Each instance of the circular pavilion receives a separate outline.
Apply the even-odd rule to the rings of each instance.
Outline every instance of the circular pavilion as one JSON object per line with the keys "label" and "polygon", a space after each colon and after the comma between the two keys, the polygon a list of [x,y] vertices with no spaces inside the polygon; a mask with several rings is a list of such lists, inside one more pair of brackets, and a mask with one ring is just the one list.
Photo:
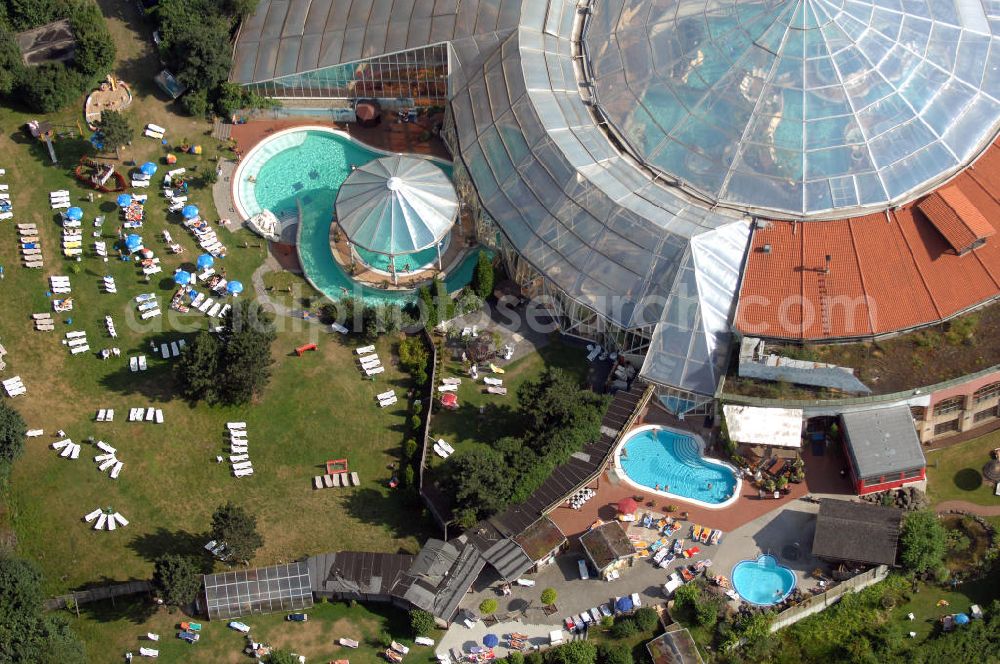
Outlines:
{"label": "circular pavilion", "polygon": [[353,171],[341,186],[335,204],[337,221],[351,247],[353,257],[379,270],[383,261],[373,261],[365,252],[388,258],[388,270],[395,280],[398,271],[417,271],[428,261],[416,255],[432,249],[441,270],[441,249],[457,218],[459,205],[456,191],[449,177],[437,166],[428,160],[403,156],[392,156],[371,161]]}

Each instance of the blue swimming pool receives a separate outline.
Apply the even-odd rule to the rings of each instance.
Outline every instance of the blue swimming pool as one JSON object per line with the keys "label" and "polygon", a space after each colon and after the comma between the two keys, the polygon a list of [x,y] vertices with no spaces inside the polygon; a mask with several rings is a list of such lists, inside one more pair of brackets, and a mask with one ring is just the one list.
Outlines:
{"label": "blue swimming pool", "polygon": [[[330,246],[330,235],[337,192],[351,170],[351,165],[360,165],[385,155],[372,150],[342,134],[320,128],[303,128],[279,133],[257,145],[247,154],[236,173],[235,190],[239,205],[247,217],[269,208],[278,218],[297,214],[300,220],[298,250],[304,272],[315,287],[333,300],[346,296],[361,297],[372,304],[385,303],[401,304],[414,300],[414,291],[387,291],[363,286],[352,280],[336,260]],[[445,283],[450,292],[457,291],[469,283],[478,256],[472,253],[446,275]],[[430,264],[436,257],[436,250],[431,249],[415,256],[414,260]],[[373,267],[381,269],[379,261],[385,261],[386,257],[371,255]],[[441,167],[450,175],[450,164],[439,163]]]}
{"label": "blue swimming pool", "polygon": [[708,507],[724,507],[738,499],[740,482],[734,470],[726,464],[702,456],[702,445],[690,434],[657,426],[646,426],[635,430],[622,444],[616,456],[620,468],[628,480],[643,489],[655,491],[665,495],[693,501]]}
{"label": "blue swimming pool", "polygon": [[790,569],[780,565],[774,557],[769,555],[763,555],[754,560],[745,560],[736,564],[732,571],[731,578],[734,588],[743,599],[755,605],[768,606],[781,602],[789,595],[796,585],[795,575]]}

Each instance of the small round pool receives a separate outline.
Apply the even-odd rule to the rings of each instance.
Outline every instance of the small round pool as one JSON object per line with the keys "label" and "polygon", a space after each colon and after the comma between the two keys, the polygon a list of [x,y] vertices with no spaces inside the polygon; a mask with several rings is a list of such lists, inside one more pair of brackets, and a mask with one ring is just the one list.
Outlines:
{"label": "small round pool", "polygon": [[780,565],[774,557],[769,555],[762,555],[755,560],[744,560],[734,566],[731,576],[733,586],[742,599],[752,604],[763,606],[774,605],[784,600],[796,586],[796,577],[790,569]]}
{"label": "small round pool", "polygon": [[615,453],[615,464],[625,481],[644,491],[688,501],[703,507],[714,508],[725,508],[738,500],[741,482],[735,469],[730,464],[703,456],[704,443],[697,435],[656,425],[645,425],[630,432]]}

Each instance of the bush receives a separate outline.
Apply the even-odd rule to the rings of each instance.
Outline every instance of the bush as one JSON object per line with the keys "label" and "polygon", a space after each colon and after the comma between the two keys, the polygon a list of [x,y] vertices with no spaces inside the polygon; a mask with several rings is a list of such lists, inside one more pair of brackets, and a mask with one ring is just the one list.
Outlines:
{"label": "bush", "polygon": [[610,629],[614,624],[614,618],[611,616],[603,616],[600,623],[602,627],[606,629]]}
{"label": "bush", "polygon": [[557,591],[553,588],[549,587],[544,589],[541,594],[540,598],[543,605],[548,606],[555,604],[557,597]]}
{"label": "bush", "polygon": [[548,664],[596,664],[597,656],[596,647],[591,643],[587,641],[573,641],[556,647],[548,651],[545,658]]}
{"label": "bush", "polygon": [[433,632],[436,626],[435,618],[429,612],[419,609],[414,609],[409,612],[410,623],[414,636],[426,636]]}
{"label": "bush", "polygon": [[155,561],[154,568],[153,585],[159,595],[166,604],[182,607],[187,605],[194,601],[200,591],[202,580],[199,562],[195,557],[170,554],[164,554]]}
{"label": "bush", "polygon": [[412,465],[407,465],[403,470],[403,485],[407,487],[417,488],[416,475],[414,469]]}
{"label": "bush", "polygon": [[505,658],[508,664],[524,664],[525,658],[523,654],[519,652],[514,651],[509,653],[506,658]]}
{"label": "bush", "polygon": [[652,632],[657,626],[659,622],[659,617],[656,611],[650,607],[642,607],[634,612],[633,619],[641,632]]}
{"label": "bush", "polygon": [[636,622],[629,617],[620,617],[615,620],[610,632],[611,636],[616,640],[627,639],[637,634],[639,630]]}
{"label": "bush", "polygon": [[404,441],[403,448],[403,458],[404,462],[411,462],[415,460],[418,450],[418,443],[412,438],[408,438]]}
{"label": "bush", "polygon": [[900,539],[901,561],[905,568],[916,573],[923,573],[941,566],[947,547],[947,535],[945,529],[935,514],[930,509],[908,513],[904,520]]}
{"label": "bush", "polygon": [[633,659],[631,651],[627,646],[615,644],[606,644],[602,643],[598,648],[598,660],[599,664],[633,664]]}
{"label": "bush", "polygon": [[180,99],[181,106],[188,115],[197,118],[202,118],[206,117],[209,107],[208,94],[206,90],[202,89],[191,89],[183,95]]}
{"label": "bush", "polygon": [[376,637],[376,643],[379,647],[386,648],[391,647],[391,643],[393,642],[393,638],[389,632],[385,630],[381,630]]}
{"label": "bush", "polygon": [[84,93],[85,87],[84,78],[77,72],[58,62],[52,62],[25,69],[20,82],[20,97],[32,110],[43,113],[52,113],[69,105]]}
{"label": "bush", "polygon": [[482,601],[479,606],[479,610],[482,615],[491,615],[497,611],[498,607],[498,603],[496,599],[491,598],[487,598]]}
{"label": "bush", "polygon": [[422,425],[422,420],[420,414],[415,414],[411,416],[410,423],[411,428],[413,432],[419,432]]}
{"label": "bush", "polygon": [[471,285],[472,289],[479,298],[484,300],[491,296],[493,292],[495,278],[493,265],[492,261],[487,252],[480,250],[477,261],[472,277]]}
{"label": "bush", "polygon": [[531,651],[524,659],[525,664],[543,664],[543,659],[542,654],[538,651]]}

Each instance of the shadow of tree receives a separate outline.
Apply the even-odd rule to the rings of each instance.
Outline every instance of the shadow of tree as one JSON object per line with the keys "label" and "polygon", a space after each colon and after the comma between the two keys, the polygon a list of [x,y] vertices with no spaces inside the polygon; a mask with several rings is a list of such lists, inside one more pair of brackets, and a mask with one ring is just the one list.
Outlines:
{"label": "shadow of tree", "polygon": [[[106,600],[78,605],[80,616],[96,622],[104,623],[124,620],[136,625],[142,624],[149,620],[160,608],[147,593],[140,593]],[[106,583],[116,583],[111,580]]]}
{"label": "shadow of tree", "polygon": [[422,540],[425,534],[434,529],[434,525],[430,520],[425,510],[420,510],[418,517],[413,508],[419,503],[415,493],[408,490],[398,489],[386,494],[372,488],[359,488],[347,495],[344,505],[349,514],[363,522],[387,526],[394,538],[416,537]]}
{"label": "shadow of tree", "polygon": [[[100,383],[103,388],[122,395],[139,395],[154,402],[166,402],[172,400],[176,395],[176,384],[170,367],[162,364],[153,365],[146,372],[131,372],[127,359],[119,369],[111,372],[100,378]],[[149,356],[149,352],[143,348],[140,352]]]}
{"label": "shadow of tree", "polygon": [[982,486],[982,476],[978,470],[971,468],[966,468],[958,471],[953,477],[953,483],[959,489],[965,491],[974,491]]}
{"label": "shadow of tree", "polygon": [[206,571],[211,569],[211,559],[203,546],[208,540],[208,534],[194,533],[182,530],[171,531],[161,527],[155,531],[137,536],[130,541],[128,546],[139,555],[149,562],[153,562],[161,555],[167,553],[192,556],[199,560]]}

